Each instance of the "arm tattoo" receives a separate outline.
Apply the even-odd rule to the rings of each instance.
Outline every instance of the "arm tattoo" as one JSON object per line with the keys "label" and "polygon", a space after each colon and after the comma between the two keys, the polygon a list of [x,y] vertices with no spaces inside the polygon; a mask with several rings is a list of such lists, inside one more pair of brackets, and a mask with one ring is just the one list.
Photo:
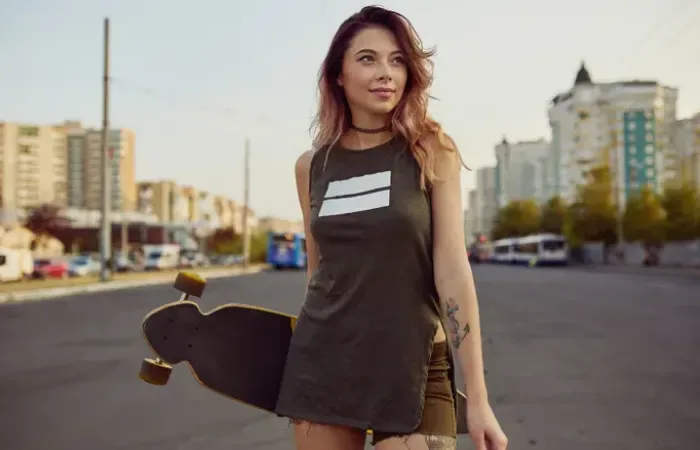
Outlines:
{"label": "arm tattoo", "polygon": [[456,351],[459,348],[462,342],[469,333],[470,331],[470,326],[467,322],[462,328],[457,318],[455,313],[459,310],[459,306],[451,302],[448,302],[447,311],[447,318],[448,318],[453,341],[452,342]]}
{"label": "arm tattoo", "polygon": [[451,437],[430,435],[426,435],[425,438],[428,450],[456,450],[456,439]]}

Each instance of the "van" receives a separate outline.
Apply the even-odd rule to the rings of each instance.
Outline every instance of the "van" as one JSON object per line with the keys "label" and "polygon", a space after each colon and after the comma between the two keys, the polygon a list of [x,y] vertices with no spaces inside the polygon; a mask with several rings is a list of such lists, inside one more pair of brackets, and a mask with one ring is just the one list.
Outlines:
{"label": "van", "polygon": [[145,256],[144,270],[163,270],[177,268],[180,262],[180,246],[176,244],[165,244],[161,245],[144,245],[143,248]]}
{"label": "van", "polygon": [[4,282],[19,281],[27,277],[31,276],[34,270],[34,262],[30,250],[24,250],[0,248],[0,282]]}

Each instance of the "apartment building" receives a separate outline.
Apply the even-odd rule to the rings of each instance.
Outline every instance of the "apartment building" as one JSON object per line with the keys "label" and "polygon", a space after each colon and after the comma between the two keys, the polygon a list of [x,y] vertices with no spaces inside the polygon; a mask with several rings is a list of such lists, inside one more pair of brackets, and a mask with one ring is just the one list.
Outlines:
{"label": "apartment building", "polygon": [[467,208],[464,214],[464,226],[467,243],[469,243],[473,240],[473,236],[477,233],[483,233],[490,234],[490,226],[487,230],[482,228],[483,223],[482,216],[478,207],[478,193],[476,189],[472,189],[467,192]]}
{"label": "apartment building", "polygon": [[493,183],[495,187],[495,196],[498,208],[503,207],[511,201],[527,199],[533,199],[542,204],[555,193],[552,187],[554,183],[553,169],[550,157],[551,149],[550,142],[543,138],[516,142],[509,142],[505,136],[494,148],[497,164],[493,176]]}
{"label": "apartment building", "polygon": [[[220,195],[214,195],[208,192],[199,190],[191,186],[180,186],[173,180],[160,180],[158,181],[140,181],[137,186],[138,210],[142,213],[155,215],[160,222],[182,224],[210,230],[222,227],[234,227],[237,233],[241,233],[243,220],[242,207],[232,200]],[[249,229],[254,229],[259,225],[254,211],[249,208]]]}
{"label": "apartment building", "polygon": [[176,215],[174,211],[174,204],[178,203],[178,194],[179,188],[175,182],[170,180],[163,180],[159,181],[145,181],[137,183],[137,207],[140,212],[147,214],[154,214],[160,223],[170,223],[175,222]]}
{"label": "apartment building", "polygon": [[54,203],[64,207],[67,202],[67,174],[68,166],[65,135],[61,130],[51,126],[18,123],[0,122],[0,208],[6,211],[18,211],[37,206],[44,203]]}
{"label": "apartment building", "polygon": [[220,227],[224,228],[233,227],[238,233],[239,229],[236,229],[234,221],[235,203],[223,196],[219,195],[215,195],[212,199],[215,213],[217,215]]}
{"label": "apartment building", "polygon": [[303,221],[294,221],[271,217],[264,217],[259,219],[258,224],[258,230],[266,232],[287,233],[304,233],[304,226]]}
{"label": "apartment building", "polygon": [[180,188],[184,203],[183,206],[184,207],[183,216],[184,220],[191,223],[196,223],[199,219],[199,214],[198,193],[197,189],[191,186],[183,186]]}
{"label": "apartment building", "polygon": [[[245,205],[231,201],[231,206],[233,213],[233,225],[237,232],[242,232],[243,228]],[[248,207],[247,217],[248,227],[249,230],[257,229],[259,226],[259,221],[254,210]]]}
{"label": "apartment building", "polygon": [[623,204],[629,196],[642,185],[649,185],[658,190],[667,181],[674,178],[678,160],[671,142],[675,127],[678,90],[651,80],[636,80],[595,83],[583,62],[569,91],[557,94],[552,100],[548,112],[552,137],[551,156],[556,192],[570,202],[576,196],[576,185],[583,183],[585,172],[596,165],[606,162],[614,172],[617,182],[618,199]]}
{"label": "apartment building", "polygon": [[215,195],[205,191],[199,191],[198,194],[197,218],[199,221],[207,223],[207,226],[212,229],[218,228],[220,224],[219,218],[216,212],[214,199]]}
{"label": "apartment building", "polygon": [[470,209],[475,207],[477,211],[477,221],[476,228],[483,233],[488,233],[491,229],[498,211],[496,178],[496,167],[483,167],[476,170],[476,192],[475,205],[470,205]]}
{"label": "apartment building", "polygon": [[[67,179],[68,191],[68,206],[83,209],[96,210],[102,208],[102,133],[99,129],[85,128],[78,122],[66,122],[60,126],[66,136],[68,155],[68,164],[70,168]],[[137,209],[137,193],[135,175],[135,134],[129,129],[115,129],[108,132],[107,141],[109,164],[110,191],[111,206],[113,210],[122,211],[133,211]]]}
{"label": "apartment building", "polygon": [[677,121],[674,134],[674,142],[675,152],[678,156],[676,171],[676,182],[691,183],[700,188],[700,112],[691,117]]}
{"label": "apartment building", "polygon": [[473,213],[471,208],[467,207],[463,212],[463,225],[465,240],[465,244],[470,245],[473,241],[473,234],[472,230],[473,226],[473,221],[472,217]]}

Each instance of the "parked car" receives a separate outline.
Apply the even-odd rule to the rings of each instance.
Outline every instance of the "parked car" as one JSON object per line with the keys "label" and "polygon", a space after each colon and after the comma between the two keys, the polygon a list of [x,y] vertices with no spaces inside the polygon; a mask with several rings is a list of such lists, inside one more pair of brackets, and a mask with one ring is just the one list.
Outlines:
{"label": "parked car", "polygon": [[72,259],[69,266],[69,272],[70,276],[78,277],[82,277],[91,275],[99,272],[100,262],[89,256],[79,256]]}
{"label": "parked car", "polygon": [[127,272],[138,271],[142,269],[143,263],[139,264],[136,262],[132,255],[128,255],[121,252],[119,252],[114,255],[114,260],[115,270],[118,272]]}
{"label": "parked car", "polygon": [[69,274],[69,262],[56,259],[38,259],[34,261],[33,278],[43,279],[48,278],[68,278]]}
{"label": "parked car", "polygon": [[184,268],[202,268],[209,267],[211,264],[210,260],[203,254],[197,251],[181,251],[179,267]]}

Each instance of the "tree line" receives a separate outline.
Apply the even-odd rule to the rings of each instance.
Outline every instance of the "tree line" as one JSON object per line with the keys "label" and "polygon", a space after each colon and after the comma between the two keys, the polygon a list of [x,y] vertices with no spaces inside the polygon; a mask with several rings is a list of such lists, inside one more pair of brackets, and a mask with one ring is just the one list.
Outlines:
{"label": "tree line", "polygon": [[569,204],[559,197],[553,197],[540,207],[534,200],[512,201],[498,211],[491,232],[491,238],[495,240],[508,237],[518,237],[536,233],[554,233],[564,235],[573,248],[585,242],[602,242],[609,246],[617,242],[620,227],[622,231],[624,241],[641,243],[645,245],[659,245],[665,242],[686,241],[700,238],[700,194],[696,186],[688,184],[670,185],[659,195],[650,186],[642,186],[628,198],[620,219],[615,184],[609,166],[598,166],[585,173],[585,183],[577,187],[577,194],[573,202]]}

